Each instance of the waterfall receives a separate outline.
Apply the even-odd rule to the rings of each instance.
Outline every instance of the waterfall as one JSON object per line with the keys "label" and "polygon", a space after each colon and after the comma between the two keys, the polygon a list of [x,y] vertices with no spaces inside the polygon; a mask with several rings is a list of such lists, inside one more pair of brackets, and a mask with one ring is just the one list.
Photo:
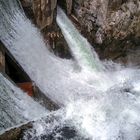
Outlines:
{"label": "waterfall", "polygon": [[58,6],[57,15],[57,22],[59,26],[60,27],[64,37],[65,38],[72,53],[75,59],[82,69],[87,69],[94,71],[92,70],[97,70],[99,71],[103,69],[103,66],[100,61],[96,53],[93,48],[90,44],[78,31],[74,26],[70,20],[60,8]]}
{"label": "waterfall", "polygon": [[[46,95],[47,96],[57,103],[61,105],[65,105],[71,101],[77,99],[79,96],[79,91],[83,96],[86,92],[88,95],[92,91],[92,87],[89,87],[88,92],[84,84],[79,79],[83,78],[87,79],[88,75],[83,74],[79,75],[77,75],[77,71],[75,69],[75,65],[77,65],[76,63],[71,60],[69,60],[61,59],[55,56],[51,53],[49,51],[46,44],[44,43],[43,39],[38,30],[25,16],[23,12],[20,8],[14,8],[13,5],[10,0],[4,1],[6,0],[1,0],[0,5],[1,3],[1,7],[0,18],[3,20],[0,20],[0,24],[2,31],[0,37],[0,38],[5,46],[11,53],[26,72],[35,83]],[[12,0],[12,1],[16,3],[16,0]],[[77,88],[79,85],[78,91],[77,93]],[[9,7],[7,8],[5,10],[5,7]],[[100,86],[102,87],[102,83]]]}
{"label": "waterfall", "polygon": [[[59,8],[57,20],[59,24],[74,57],[77,62],[76,64],[70,60],[61,59],[55,56],[48,51],[47,46],[44,42],[39,32],[25,16],[19,8],[14,8],[10,1],[12,0],[0,0],[0,38],[7,48],[23,68],[30,77],[45,94],[64,107],[60,110],[52,113],[55,117],[55,112],[60,119],[56,119],[52,122],[48,121],[46,122],[44,117],[41,120],[34,123],[34,127],[27,132],[27,137],[24,139],[40,139],[45,138],[44,135],[48,135],[52,138],[57,139],[63,139],[64,134],[62,130],[69,128],[74,128],[78,134],[73,140],[81,139],[98,140],[138,140],[140,137],[140,91],[139,84],[140,86],[140,70],[133,68],[125,68],[110,62],[103,64],[98,58],[95,52],[91,50],[91,46],[78,32]],[[81,66],[82,71],[78,71],[73,67],[78,64]],[[99,70],[106,66],[106,71]]]}
{"label": "waterfall", "polygon": [[0,75],[0,134],[6,129],[10,127],[14,127],[16,125],[30,121],[43,115],[48,113],[49,111],[47,110],[36,102],[30,97],[25,93],[8,80],[1,74]]}

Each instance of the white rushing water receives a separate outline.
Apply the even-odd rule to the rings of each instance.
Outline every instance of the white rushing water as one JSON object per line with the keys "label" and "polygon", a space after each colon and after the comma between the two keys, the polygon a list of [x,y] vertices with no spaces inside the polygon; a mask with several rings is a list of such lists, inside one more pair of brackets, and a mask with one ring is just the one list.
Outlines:
{"label": "white rushing water", "polygon": [[[71,66],[71,65],[75,65],[73,63],[67,60],[63,60],[54,56],[48,50],[37,28],[34,27],[31,23],[25,16],[19,8],[16,8],[19,6],[13,6],[13,4],[11,4],[11,0],[1,0],[0,5],[0,38],[7,48],[12,54],[19,63],[30,77],[36,84],[39,88],[51,98],[57,102],[64,104],[64,102],[68,100],[66,95],[62,93],[64,93],[66,89],[65,88],[63,92],[63,87],[64,81],[68,81],[69,73],[73,70]],[[16,0],[12,0],[15,4]]]}
{"label": "white rushing water", "polygon": [[57,23],[61,29],[64,36],[75,59],[81,67],[82,69],[95,70],[101,71],[103,67],[101,64],[97,55],[94,51],[92,51],[93,48],[85,38],[81,35],[68,18],[60,8],[58,6],[57,15]]}
{"label": "white rushing water", "polygon": [[[114,140],[139,140],[140,136],[140,87],[139,89],[140,81],[140,70],[128,69],[122,69],[116,70],[117,68],[112,71],[109,71],[103,74],[99,74],[95,76],[89,73],[87,79],[84,79],[85,73],[76,74],[72,80],[72,82],[79,80],[82,82],[77,86],[76,90],[79,96],[75,96],[73,101],[69,102],[63,110],[56,113],[56,120],[47,122],[44,120],[47,120],[47,117],[40,120],[34,123],[34,129],[28,131],[25,136],[25,139],[30,136],[31,140],[36,139],[34,138],[41,139],[44,137],[49,138],[50,134],[56,140],[60,138],[64,139],[68,139],[67,133],[64,137],[64,131],[66,127],[70,127],[72,129],[76,130],[76,134],[74,134],[71,137],[72,140]],[[85,86],[85,94],[81,94],[81,89],[80,91],[81,86]]]}
{"label": "white rushing water", "polygon": [[8,80],[1,74],[0,75],[0,134],[6,129],[10,127],[14,127],[16,125],[27,122],[39,117],[48,113],[49,111],[47,110],[36,102],[30,97],[25,93],[18,88],[12,83]]}
{"label": "white rushing water", "polygon": [[[81,71],[76,70],[74,62],[60,59],[51,54],[46,47],[41,36],[38,31],[22,13],[18,10],[15,11],[13,16],[12,16],[1,8],[0,18],[2,19],[0,22],[0,28],[3,28],[4,33],[0,34],[0,38],[13,55],[18,61],[31,78],[47,95],[60,104],[64,104],[63,109],[52,113],[56,117],[50,121],[46,121],[49,115],[34,123],[34,129],[29,130],[25,135],[24,139],[28,140],[41,139],[45,138],[45,136],[54,139],[64,139],[82,140],[86,139],[97,140],[139,140],[140,136],[140,85],[140,70],[132,68],[125,68],[116,64],[109,62],[105,64],[99,61],[95,54],[91,54],[89,43],[74,29],[69,20],[61,10],[57,19],[61,29],[77,62],[82,67]],[[70,128],[75,129],[77,134],[68,138],[64,137],[64,129]],[[95,70],[103,66],[107,69],[103,70],[105,71]],[[2,18],[2,15],[10,16],[7,18]],[[5,25],[9,27],[5,29]],[[81,39],[82,44],[79,44]],[[87,53],[90,55],[86,57]]]}

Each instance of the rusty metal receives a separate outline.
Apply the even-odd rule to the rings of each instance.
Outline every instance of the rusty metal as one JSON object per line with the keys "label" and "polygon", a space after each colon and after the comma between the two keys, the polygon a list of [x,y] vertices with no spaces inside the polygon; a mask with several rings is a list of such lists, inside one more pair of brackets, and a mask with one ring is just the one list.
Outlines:
{"label": "rusty metal", "polygon": [[34,96],[33,85],[33,83],[31,82],[26,82],[24,83],[17,83],[17,84],[23,91],[27,92],[28,95],[32,97]]}

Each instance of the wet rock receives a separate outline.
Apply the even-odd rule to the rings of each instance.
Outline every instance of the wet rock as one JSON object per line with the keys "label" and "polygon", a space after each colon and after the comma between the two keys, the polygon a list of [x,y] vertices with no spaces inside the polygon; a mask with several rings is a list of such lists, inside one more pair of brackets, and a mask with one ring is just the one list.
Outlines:
{"label": "wet rock", "polygon": [[32,128],[32,124],[30,123],[25,124],[20,126],[18,126],[14,128],[12,128],[6,131],[2,134],[0,136],[0,140],[20,140],[20,139],[22,136],[24,131],[28,129]]}
{"label": "wet rock", "polygon": [[[79,19],[81,26],[82,24],[82,29],[83,29],[89,32],[85,34],[85,35],[92,44],[96,44],[96,49],[98,49],[101,59],[106,59],[104,58],[116,60],[121,57],[121,58],[125,56],[126,55],[130,55],[130,52],[134,50],[136,51],[140,46],[140,41],[139,43],[140,37],[140,1],[138,0],[130,1],[132,0],[89,0],[81,1],[83,0],[79,0],[74,2],[74,12],[78,19]],[[139,59],[138,55],[135,59]]]}
{"label": "wet rock", "polygon": [[33,10],[35,17],[37,25],[42,29],[43,28],[52,24],[54,17],[54,11],[56,7],[57,0],[50,0],[52,1],[48,0],[47,1],[45,0],[40,0],[42,1],[38,0],[33,0]]}
{"label": "wet rock", "polygon": [[31,19],[32,19],[34,23],[36,23],[39,28],[42,29],[46,27],[51,25],[55,19],[56,13],[55,9],[56,9],[57,0],[31,0],[33,1],[29,0],[20,0],[27,16]]}
{"label": "wet rock", "polygon": [[63,8],[69,16],[72,12],[73,0],[58,0],[58,5],[62,7],[60,8]]}

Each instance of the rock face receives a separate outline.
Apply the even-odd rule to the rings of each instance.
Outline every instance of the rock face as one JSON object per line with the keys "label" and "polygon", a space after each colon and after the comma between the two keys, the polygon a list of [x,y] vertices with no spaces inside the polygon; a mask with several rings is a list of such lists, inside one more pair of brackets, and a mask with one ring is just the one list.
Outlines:
{"label": "rock face", "polygon": [[65,9],[66,13],[69,15],[70,15],[72,11],[73,1],[74,0],[58,0],[58,4],[64,9]]}
{"label": "rock face", "polygon": [[[129,60],[134,58],[134,56],[130,56],[131,52],[135,52],[139,50],[140,46],[140,1],[138,0],[88,0],[82,1],[84,0],[75,0],[74,5],[74,12],[81,24],[82,28],[85,28],[83,29],[88,31],[86,35],[91,42],[91,43],[96,44],[97,47],[99,51],[101,58],[110,58],[116,60],[121,57],[126,62],[128,57],[130,58]],[[139,59],[139,55],[138,58],[136,56],[135,59]]]}
{"label": "rock face", "polygon": [[33,10],[37,24],[40,28],[43,28],[47,26],[52,24],[54,17],[54,10],[56,7],[57,0],[50,0],[52,1],[48,0],[33,0]]}
{"label": "rock face", "polygon": [[51,25],[52,24],[54,19],[56,18],[54,18],[56,14],[55,8],[56,9],[57,0],[31,0],[33,1],[29,0],[20,0],[24,9],[25,9],[26,15],[27,13],[30,18],[32,17],[35,21],[34,21],[40,29],[42,29],[46,27]]}

